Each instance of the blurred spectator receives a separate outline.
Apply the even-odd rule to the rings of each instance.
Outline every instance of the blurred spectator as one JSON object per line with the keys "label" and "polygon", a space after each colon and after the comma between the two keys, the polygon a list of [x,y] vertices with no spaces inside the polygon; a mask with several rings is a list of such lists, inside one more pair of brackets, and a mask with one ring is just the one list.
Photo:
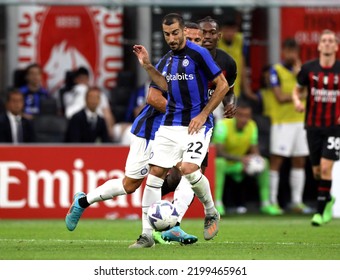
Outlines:
{"label": "blurred spectator", "polygon": [[150,83],[150,80],[147,80],[144,84],[139,87],[132,93],[129,104],[127,110],[126,118],[126,122],[132,123],[137,116],[144,107],[146,103],[146,98]]}
{"label": "blurred spectator", "polygon": [[58,110],[60,114],[60,115],[65,116],[65,102],[68,101],[68,95],[72,89],[74,85],[74,77],[75,71],[67,71],[65,74],[64,85],[60,89],[58,92],[58,99],[57,97],[58,105]]}
{"label": "blurred spectator", "polygon": [[[216,145],[217,155],[215,162],[215,197],[216,207],[221,215],[225,215],[225,208],[223,200],[225,181],[227,177],[230,184],[226,185],[230,194],[236,192],[238,197],[237,201],[229,201],[229,204],[235,203],[237,213],[245,213],[247,209],[246,195],[250,186],[244,184],[245,177],[250,176],[255,176],[259,190],[260,203],[261,203],[260,211],[265,214],[276,215],[280,213],[270,205],[269,180],[269,165],[266,159],[260,158],[258,143],[258,129],[256,124],[252,119],[252,110],[250,105],[244,101],[240,101],[236,113],[235,118],[231,119],[222,119],[217,122],[214,129],[213,141]],[[257,172],[253,174],[248,171],[248,166],[254,154],[263,166]]]}
{"label": "blurred spectator", "polygon": [[270,152],[270,175],[271,197],[271,202],[279,208],[278,199],[278,195],[280,176],[280,170],[285,158],[290,158],[292,167],[289,176],[289,182],[291,189],[292,211],[300,213],[310,213],[312,210],[303,203],[303,197],[305,182],[305,163],[306,157],[309,153],[307,144],[306,133],[304,126],[304,115],[296,111],[292,99],[292,92],[297,81],[296,77],[300,69],[301,65],[299,57],[299,47],[297,43],[294,39],[288,38],[282,43],[282,62],[273,65],[270,71],[270,81],[274,96],[271,101],[271,120],[272,124],[271,129]]}
{"label": "blurred spectator", "polygon": [[35,141],[35,135],[33,127],[31,121],[23,116],[24,102],[24,98],[21,92],[17,89],[10,89],[7,95],[6,106],[6,112],[0,115],[0,143],[15,143],[13,144],[21,143],[30,143]]}
{"label": "blurred spectator", "polygon": [[237,67],[238,74],[235,81],[234,92],[236,97],[243,95],[248,99],[252,100],[256,100],[256,96],[252,91],[247,71],[246,58],[246,47],[244,43],[244,39],[242,34],[239,30],[237,22],[234,17],[227,17],[224,22],[222,22],[221,28],[222,38],[218,42],[218,47],[227,53],[235,60]]}
{"label": "blurred spectator", "polygon": [[5,106],[5,105],[2,99],[0,99],[0,114],[4,113],[6,111]]}
{"label": "blurred spectator", "polygon": [[270,73],[271,65],[269,64],[264,66],[263,67],[261,72],[260,81],[260,87],[256,93],[259,102],[258,109],[258,113],[268,117],[271,118],[271,115],[275,109],[274,107],[273,109],[273,100],[275,100],[275,96],[272,89],[270,81]]}
{"label": "blurred spectator", "polygon": [[[88,69],[81,67],[75,71],[73,77],[74,85],[71,91],[64,93],[63,98],[63,103],[65,107],[65,115],[67,119],[70,119],[75,113],[80,111],[85,105],[85,96],[88,89],[90,85],[89,84],[90,78]],[[113,139],[113,132],[112,128],[115,122],[111,110],[109,101],[105,93],[101,92],[100,104],[97,106],[96,113],[100,116],[104,118],[107,126],[107,130],[111,139]]]}
{"label": "blurred spectator", "polygon": [[110,142],[106,124],[104,119],[96,112],[100,103],[102,96],[101,92],[99,88],[89,88],[85,94],[85,98],[86,106],[81,110],[73,115],[69,121],[67,129],[65,138],[65,142],[87,143],[102,142]]}
{"label": "blurred spectator", "polygon": [[48,91],[42,86],[42,67],[38,64],[35,63],[28,66],[25,70],[25,77],[26,85],[20,87],[20,91],[24,96],[24,113],[23,113],[26,118],[32,119],[36,115],[40,113],[41,100],[49,97]]}

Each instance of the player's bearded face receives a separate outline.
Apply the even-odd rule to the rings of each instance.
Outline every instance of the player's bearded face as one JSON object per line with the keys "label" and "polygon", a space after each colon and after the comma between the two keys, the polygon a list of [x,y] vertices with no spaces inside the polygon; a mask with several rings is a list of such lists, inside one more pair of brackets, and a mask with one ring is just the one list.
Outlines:
{"label": "player's bearded face", "polygon": [[172,50],[174,51],[182,49],[185,45],[185,39],[183,29],[179,27],[179,23],[177,21],[176,23],[169,25],[164,25],[163,23],[163,31],[164,37],[167,43],[171,49]]}

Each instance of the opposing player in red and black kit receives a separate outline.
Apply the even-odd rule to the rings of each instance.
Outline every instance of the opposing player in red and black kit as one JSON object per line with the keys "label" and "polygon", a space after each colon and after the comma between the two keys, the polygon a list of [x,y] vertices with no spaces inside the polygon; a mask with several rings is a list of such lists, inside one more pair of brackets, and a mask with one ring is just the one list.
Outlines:
{"label": "opposing player in red and black kit", "polygon": [[[313,226],[320,226],[328,222],[332,219],[332,207],[336,199],[331,196],[330,192],[332,184],[332,170],[334,161],[339,160],[340,142],[340,61],[336,59],[336,53],[338,50],[338,41],[334,32],[329,30],[324,30],[321,34],[318,46],[318,50],[320,54],[318,59],[307,62],[302,67],[297,78],[298,83],[293,92],[293,100],[297,111],[305,112],[305,127],[307,131],[307,137],[314,178],[318,181],[317,210],[311,221]],[[306,109],[301,101],[305,88],[307,88]]]}

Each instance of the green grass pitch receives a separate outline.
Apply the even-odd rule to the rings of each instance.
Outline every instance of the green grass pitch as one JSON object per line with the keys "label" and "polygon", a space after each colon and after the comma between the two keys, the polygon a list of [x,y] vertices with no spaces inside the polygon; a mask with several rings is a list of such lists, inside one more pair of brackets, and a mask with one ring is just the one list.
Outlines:
{"label": "green grass pitch", "polygon": [[129,245],[139,236],[141,229],[141,221],[84,219],[80,221],[75,231],[69,232],[66,228],[63,220],[0,220],[0,259],[5,260],[157,260],[295,260],[340,260],[340,219],[335,219],[330,223],[321,227],[311,227],[310,222],[310,216],[302,216],[286,215],[279,217],[272,217],[247,214],[248,215],[223,217],[220,223],[219,235],[210,241],[203,240],[203,219],[185,219],[182,223],[182,228],[189,233],[196,235],[199,239],[196,244],[184,246],[179,244],[163,245],[156,244],[155,248],[145,249],[128,249]]}

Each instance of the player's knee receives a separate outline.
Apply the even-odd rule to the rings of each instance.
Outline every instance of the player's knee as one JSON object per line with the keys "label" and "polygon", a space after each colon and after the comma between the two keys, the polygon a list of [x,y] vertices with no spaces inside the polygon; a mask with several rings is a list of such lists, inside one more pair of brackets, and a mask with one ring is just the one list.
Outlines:
{"label": "player's knee", "polygon": [[126,177],[123,180],[123,185],[125,190],[127,194],[130,194],[136,191],[140,186],[143,180],[144,179],[134,179]]}
{"label": "player's knee", "polygon": [[327,180],[331,179],[332,175],[332,168],[331,168],[328,166],[321,166],[320,169],[320,173],[319,177],[322,179],[326,179]]}
{"label": "player's knee", "polygon": [[192,184],[194,184],[201,179],[202,175],[201,171],[199,170],[197,170],[193,172],[188,174],[184,175],[187,180]]}
{"label": "player's knee", "polygon": [[181,169],[181,171],[183,175],[187,175],[193,173],[199,169],[197,165],[195,164],[182,164]]}
{"label": "player's knee", "polygon": [[178,168],[174,167],[170,170],[170,171],[166,178],[168,185],[171,187],[175,186],[175,188],[176,188],[181,180],[182,174],[180,170]]}
{"label": "player's knee", "polygon": [[150,174],[159,178],[165,178],[165,177],[167,174],[168,169],[167,169],[153,165],[150,168],[149,174]]}

